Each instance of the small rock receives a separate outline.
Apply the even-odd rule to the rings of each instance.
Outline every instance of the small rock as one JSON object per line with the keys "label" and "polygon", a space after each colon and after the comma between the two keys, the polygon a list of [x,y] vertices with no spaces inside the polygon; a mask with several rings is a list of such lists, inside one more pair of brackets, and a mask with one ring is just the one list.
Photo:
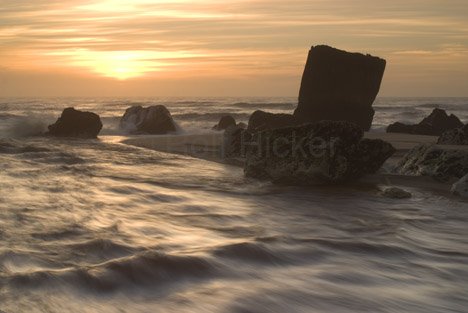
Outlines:
{"label": "small rock", "polygon": [[263,111],[257,110],[250,116],[247,129],[250,131],[259,131],[280,128],[297,125],[297,121],[293,115],[280,113],[276,114]]}
{"label": "small rock", "polygon": [[445,111],[441,109],[435,108],[430,115],[423,119],[420,123],[413,125],[409,125],[398,122],[392,124],[387,127],[387,133],[402,133],[423,135],[438,136],[442,135],[446,131],[457,128],[463,127],[463,123],[456,116],[452,114],[449,116]]}
{"label": "small rock", "polygon": [[388,187],[383,190],[382,195],[388,198],[399,199],[411,198],[412,196],[413,195],[409,192],[397,187]]}
{"label": "small rock", "polygon": [[63,110],[60,118],[53,124],[47,127],[49,128],[47,135],[59,137],[67,137],[90,138],[97,138],[97,137],[103,126],[100,118],[97,114],[90,112],[85,112],[76,110],[73,108],[67,108]]}
{"label": "small rock", "polygon": [[132,134],[164,134],[176,131],[176,126],[168,109],[163,105],[158,105],[145,108],[141,106],[133,106],[127,109],[120,122],[120,128]]}
{"label": "small rock", "polygon": [[453,184],[451,190],[452,194],[463,197],[464,198],[468,198],[468,174],[464,176],[460,179],[460,180]]}
{"label": "small rock", "polygon": [[217,125],[216,125],[211,129],[219,131],[226,130],[228,127],[237,125],[235,120],[232,116],[228,115],[222,117],[221,118]]}

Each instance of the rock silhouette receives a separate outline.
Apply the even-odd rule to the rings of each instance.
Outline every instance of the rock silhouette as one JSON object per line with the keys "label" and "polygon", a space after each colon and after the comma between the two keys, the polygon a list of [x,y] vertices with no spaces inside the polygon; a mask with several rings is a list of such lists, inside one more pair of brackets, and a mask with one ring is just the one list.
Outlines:
{"label": "rock silhouette", "polygon": [[452,114],[449,116],[446,111],[438,108],[435,108],[430,115],[423,119],[420,123],[413,125],[409,125],[398,122],[392,124],[387,127],[387,133],[402,133],[423,135],[438,136],[442,135],[446,131],[457,128],[460,128],[464,126],[462,122],[456,116]]}
{"label": "rock silhouette", "polygon": [[250,116],[247,129],[250,131],[258,131],[270,129],[280,128],[290,126],[297,125],[297,119],[293,115],[280,113],[280,114],[271,113],[259,110],[257,110]]}
{"label": "rock silhouette", "polygon": [[128,132],[132,134],[164,134],[176,131],[176,126],[168,109],[163,105],[157,105],[144,108],[141,106],[133,106],[127,109],[120,122],[120,127]]}
{"label": "rock silhouette", "polygon": [[364,130],[370,130],[374,114],[372,105],[379,91],[386,64],[385,60],[374,56],[348,52],[323,45],[311,47],[309,52],[302,79],[299,95],[299,103],[294,113],[295,118],[300,122],[314,122],[322,120],[345,121],[353,122]]}
{"label": "rock silhouette", "polygon": [[221,117],[220,122],[219,120],[218,124],[213,127],[213,130],[217,130],[219,131],[226,130],[228,127],[237,125],[235,120],[232,116],[228,115]]}
{"label": "rock silhouette", "polygon": [[100,117],[96,114],[91,112],[85,112],[76,110],[71,107],[63,110],[63,111],[59,119],[53,124],[48,126],[48,131],[47,135],[59,137],[96,138],[103,127]]}

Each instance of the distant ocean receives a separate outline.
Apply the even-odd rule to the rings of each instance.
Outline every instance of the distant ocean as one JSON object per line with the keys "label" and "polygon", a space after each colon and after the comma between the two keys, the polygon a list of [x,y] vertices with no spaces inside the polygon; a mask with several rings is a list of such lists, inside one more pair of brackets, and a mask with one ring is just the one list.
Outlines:
{"label": "distant ocean", "polygon": [[[231,114],[239,121],[246,122],[253,111],[259,109],[274,112],[292,112],[296,105],[296,98],[252,98],[69,99],[0,99],[0,312],[178,312],[236,312],[354,312],[417,313],[466,312],[468,307],[468,213],[466,201],[417,188],[405,188],[414,195],[411,199],[399,200],[383,198],[373,187],[285,187],[246,178],[238,167],[124,145],[118,141],[126,136],[118,127],[118,121],[128,106],[163,104],[170,110],[182,133],[207,133],[223,114]],[[443,108],[468,123],[468,98],[378,98],[372,131],[381,132],[392,121],[417,123],[435,107]],[[104,127],[99,140],[59,139],[30,136],[42,132],[69,106],[98,113],[103,119]]]}

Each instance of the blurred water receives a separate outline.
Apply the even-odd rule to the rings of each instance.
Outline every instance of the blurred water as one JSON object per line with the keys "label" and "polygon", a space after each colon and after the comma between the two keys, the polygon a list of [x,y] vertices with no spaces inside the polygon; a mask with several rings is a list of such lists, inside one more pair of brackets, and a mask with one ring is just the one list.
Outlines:
{"label": "blurred water", "polygon": [[[127,146],[119,143],[122,138],[116,126],[124,109],[132,103],[165,103],[186,132],[207,132],[222,113],[234,113],[242,122],[255,109],[289,111],[294,108],[293,99],[141,100],[82,99],[25,101],[11,100],[0,102],[0,126],[3,130],[0,148],[0,312],[330,312],[465,312],[468,305],[468,202],[416,188],[406,188],[414,194],[412,199],[398,200],[383,198],[374,187],[312,188],[281,187],[244,178],[241,168]],[[26,128],[36,130],[55,120],[63,107],[71,106],[94,111],[104,116],[105,134],[98,140],[69,140],[35,137],[18,137],[17,131]],[[395,120],[417,121],[437,103],[466,120],[466,109],[459,106],[467,100],[379,99],[376,106],[375,128]]]}

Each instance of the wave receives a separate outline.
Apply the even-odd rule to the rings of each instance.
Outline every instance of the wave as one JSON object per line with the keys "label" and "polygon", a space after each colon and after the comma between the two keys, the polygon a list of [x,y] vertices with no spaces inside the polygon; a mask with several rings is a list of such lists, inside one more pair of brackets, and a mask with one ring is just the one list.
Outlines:
{"label": "wave", "polygon": [[28,137],[42,135],[47,131],[47,127],[50,123],[47,122],[49,119],[42,116],[24,116],[20,117],[9,117],[8,122],[1,132],[3,132],[2,136],[11,138]]}
{"label": "wave", "polygon": [[211,277],[217,273],[216,267],[205,259],[200,257],[171,255],[153,251],[149,251],[132,256],[112,260],[94,266],[65,268],[60,270],[43,270],[27,273],[17,273],[6,277],[10,286],[20,289],[29,288],[38,288],[67,285],[80,288],[84,291],[110,292],[131,286],[154,286],[165,285],[193,279],[201,279]]}
{"label": "wave", "polygon": [[214,255],[225,258],[235,259],[248,262],[271,263],[284,263],[285,259],[274,253],[263,245],[258,243],[251,243],[246,242],[242,243],[231,244],[217,248],[214,252]]}
{"label": "wave", "polygon": [[203,120],[207,121],[218,122],[220,118],[226,115],[230,115],[236,119],[237,120],[246,120],[250,117],[250,113],[231,113],[221,112],[218,112],[214,113],[185,113],[173,114],[174,119],[191,120]]}

